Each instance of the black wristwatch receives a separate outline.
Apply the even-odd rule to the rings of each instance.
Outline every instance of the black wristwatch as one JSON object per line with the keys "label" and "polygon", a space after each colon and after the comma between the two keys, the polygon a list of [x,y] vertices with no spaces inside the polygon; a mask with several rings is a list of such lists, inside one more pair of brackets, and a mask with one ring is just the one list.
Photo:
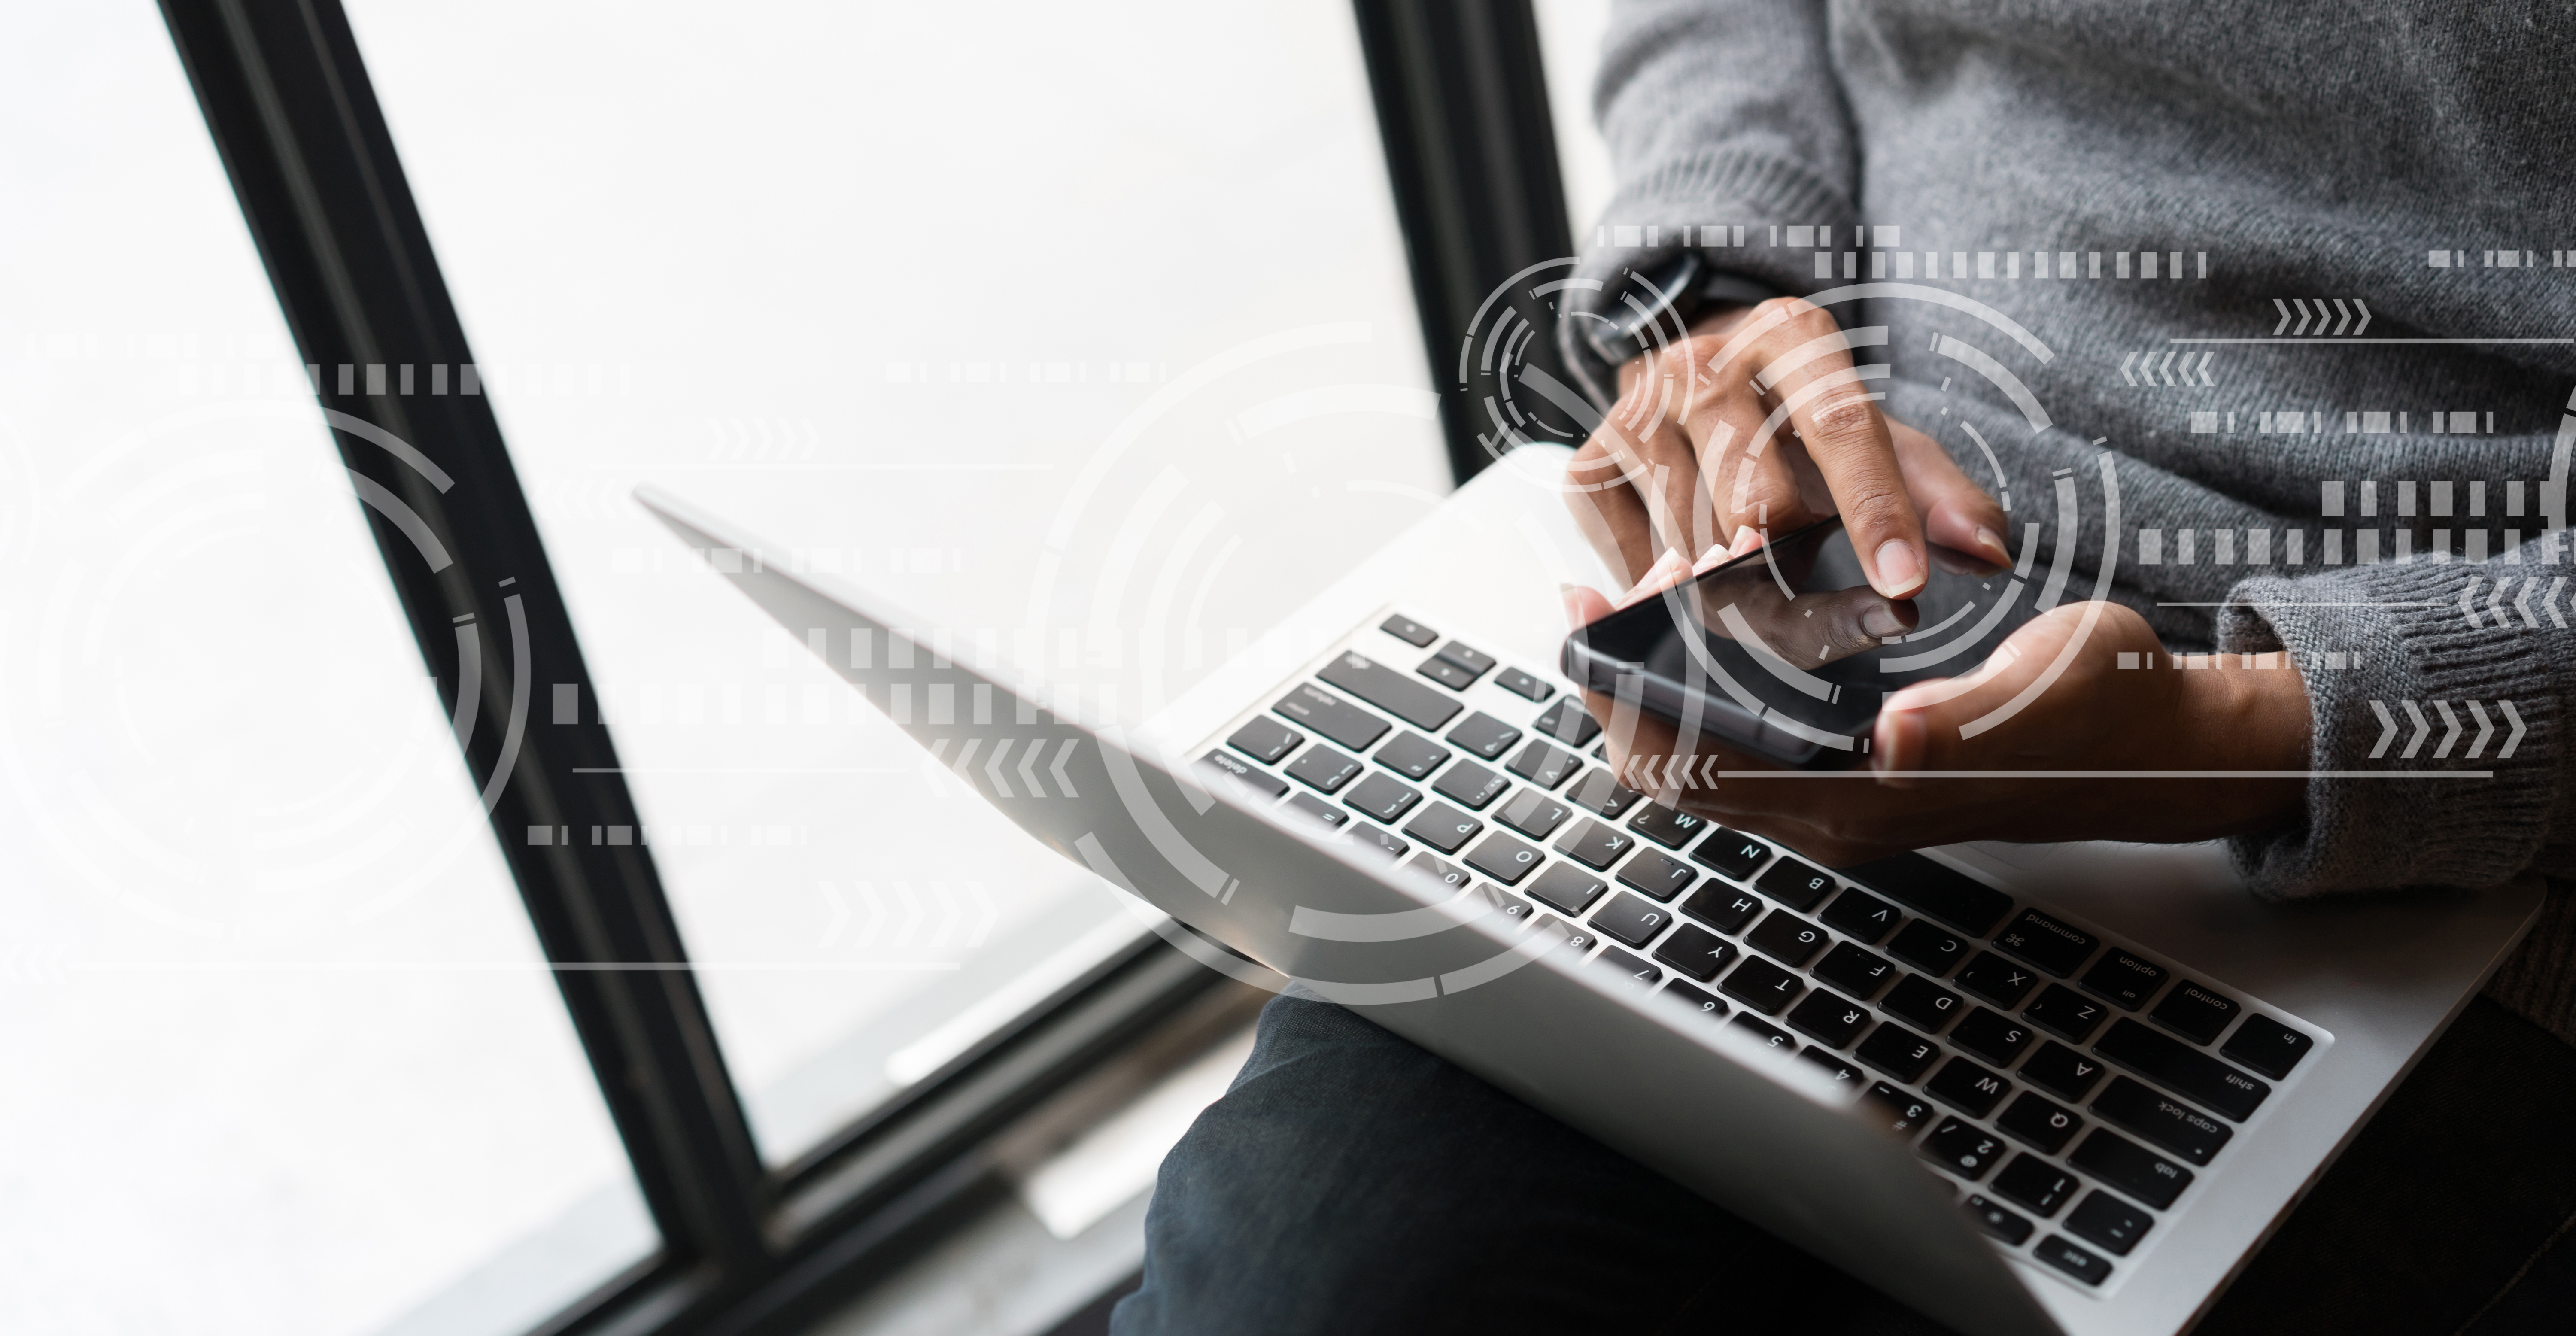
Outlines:
{"label": "black wristwatch", "polygon": [[1585,336],[1593,352],[1609,367],[1616,367],[1660,345],[1653,331],[1660,325],[1675,339],[1700,314],[1715,305],[1749,305],[1777,295],[1757,282],[1728,273],[1710,273],[1704,256],[1696,250],[1681,250],[1648,269],[1627,271],[1622,286],[1611,293],[1597,320],[1586,325]]}

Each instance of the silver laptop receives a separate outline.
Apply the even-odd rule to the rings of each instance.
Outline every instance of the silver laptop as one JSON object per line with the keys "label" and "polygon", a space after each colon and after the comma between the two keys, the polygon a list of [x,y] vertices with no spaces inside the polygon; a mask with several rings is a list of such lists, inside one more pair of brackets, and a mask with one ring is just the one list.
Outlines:
{"label": "silver laptop", "polygon": [[668,496],[638,493],[646,506],[980,795],[1046,845],[1146,904],[1163,935],[1211,966],[1254,979],[1291,978],[1444,1056],[1962,1333],[2166,1336],[2192,1326],[2537,916],[2538,882],[2470,896],[2279,908],[2246,896],[2215,846],[1958,846],[1838,872],[1640,796],[1610,775],[1593,722],[1558,673],[1559,581],[1608,584],[1557,495],[1566,450],[1519,449],[1146,724],[1124,728],[1048,684],[937,654],[918,623],[859,590],[733,558],[761,542]]}

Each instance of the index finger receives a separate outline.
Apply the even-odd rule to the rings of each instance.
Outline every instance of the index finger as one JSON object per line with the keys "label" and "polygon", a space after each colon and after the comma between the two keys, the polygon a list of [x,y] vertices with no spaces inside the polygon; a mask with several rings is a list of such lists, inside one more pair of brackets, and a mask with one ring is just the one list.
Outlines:
{"label": "index finger", "polygon": [[1793,428],[1830,491],[1873,589],[1890,598],[1907,598],[1922,588],[1929,573],[1924,535],[1895,452],[1892,434],[1878,404],[1885,396],[1872,386],[1887,375],[1883,364],[1856,367],[1851,352],[1862,332],[1843,332],[1829,313],[1798,298],[1774,299],[1776,318],[1752,341],[1756,380],[1778,404],[1748,451],[1749,458],[1779,448],[1775,437],[1783,423]]}

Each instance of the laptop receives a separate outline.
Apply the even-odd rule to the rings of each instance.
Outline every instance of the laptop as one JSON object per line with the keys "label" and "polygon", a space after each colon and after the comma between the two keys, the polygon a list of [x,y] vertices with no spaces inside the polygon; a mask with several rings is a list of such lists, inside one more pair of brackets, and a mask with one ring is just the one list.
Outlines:
{"label": "laptop", "polygon": [[2542,902],[2537,880],[2476,894],[2284,907],[2247,896],[2218,846],[1956,845],[1835,871],[1620,786],[1559,662],[1561,581],[1610,586],[1559,497],[1566,449],[1531,445],[1511,453],[1153,718],[1132,726],[1008,665],[948,658],[922,621],[842,581],[766,566],[758,537],[650,489],[638,500],[979,795],[1044,844],[1136,900],[1143,923],[1214,969],[1341,1002],[1947,1325],[1974,1336],[2165,1336],[2190,1329],[2527,930]]}

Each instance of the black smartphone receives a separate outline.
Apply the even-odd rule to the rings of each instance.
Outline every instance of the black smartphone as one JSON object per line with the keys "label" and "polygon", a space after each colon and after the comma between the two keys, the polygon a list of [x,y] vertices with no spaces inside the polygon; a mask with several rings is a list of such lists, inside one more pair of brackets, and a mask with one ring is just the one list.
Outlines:
{"label": "black smartphone", "polygon": [[1820,770],[1864,762],[1876,713],[1886,696],[1913,682],[1966,675],[2038,610],[2025,550],[2016,571],[1937,545],[1931,549],[1931,575],[1915,598],[1891,601],[1871,589],[1839,519],[1809,526],[1576,631],[1566,641],[1561,664],[1568,677],[1606,695],[1632,697],[1641,709],[1677,724],[1685,737],[1704,736],[1789,766]]}

